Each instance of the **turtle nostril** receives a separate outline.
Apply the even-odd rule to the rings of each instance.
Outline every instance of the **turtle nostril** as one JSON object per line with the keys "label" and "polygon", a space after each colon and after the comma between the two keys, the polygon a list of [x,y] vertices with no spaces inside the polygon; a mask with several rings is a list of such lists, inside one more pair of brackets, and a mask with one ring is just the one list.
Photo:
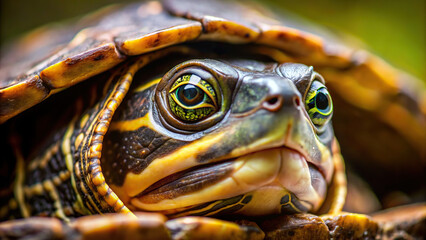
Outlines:
{"label": "turtle nostril", "polygon": [[283,103],[283,98],[280,96],[271,96],[270,98],[266,99],[263,103],[263,107],[268,110],[271,111],[278,111],[281,107]]}
{"label": "turtle nostril", "polygon": [[293,98],[293,102],[296,108],[299,108],[301,104],[300,99],[300,97],[298,96],[294,96]]}

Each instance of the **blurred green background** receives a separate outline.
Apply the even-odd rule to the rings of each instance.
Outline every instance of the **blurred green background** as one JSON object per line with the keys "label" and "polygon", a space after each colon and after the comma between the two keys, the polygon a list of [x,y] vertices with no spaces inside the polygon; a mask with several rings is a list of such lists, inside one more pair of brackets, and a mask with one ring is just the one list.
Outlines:
{"label": "blurred green background", "polygon": [[[307,19],[322,25],[342,36],[349,39],[359,47],[366,48],[385,59],[392,64],[403,69],[425,81],[426,77],[426,0],[407,0],[403,1],[391,0],[354,0],[350,1],[344,0],[300,0],[296,1],[284,0],[257,0],[275,10],[285,9],[291,11]],[[34,28],[50,22],[63,20],[85,14],[111,3],[126,2],[130,1],[98,0],[77,0],[69,1],[47,0],[1,0],[0,37],[1,44],[6,43]]]}

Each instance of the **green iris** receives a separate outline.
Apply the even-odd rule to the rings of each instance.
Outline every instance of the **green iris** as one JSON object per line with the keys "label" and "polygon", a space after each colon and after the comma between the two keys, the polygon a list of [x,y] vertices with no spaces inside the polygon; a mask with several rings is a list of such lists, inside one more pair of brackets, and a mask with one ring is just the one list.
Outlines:
{"label": "green iris", "polygon": [[307,111],[309,116],[314,124],[318,126],[322,126],[326,124],[331,118],[333,110],[333,106],[331,97],[325,86],[319,81],[314,81],[311,86],[307,94],[305,102]]}
{"label": "green iris", "polygon": [[195,122],[204,119],[217,111],[216,95],[215,91],[211,84],[194,74],[185,74],[177,79],[173,84],[169,92],[169,105],[172,112],[180,119],[187,122]]}

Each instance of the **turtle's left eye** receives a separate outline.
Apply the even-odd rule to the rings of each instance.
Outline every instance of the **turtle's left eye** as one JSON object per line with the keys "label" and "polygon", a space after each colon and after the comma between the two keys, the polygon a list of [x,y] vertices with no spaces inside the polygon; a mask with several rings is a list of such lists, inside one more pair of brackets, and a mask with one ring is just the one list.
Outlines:
{"label": "turtle's left eye", "polygon": [[326,87],[322,83],[318,81],[314,81],[311,86],[306,96],[305,103],[308,114],[312,121],[316,126],[320,127],[324,125],[331,119],[333,111],[333,105],[331,97]]}
{"label": "turtle's left eye", "polygon": [[215,91],[211,84],[194,74],[186,74],[179,77],[173,84],[169,92],[169,106],[174,115],[183,121],[188,122],[195,122],[204,119],[217,111],[217,100]]}

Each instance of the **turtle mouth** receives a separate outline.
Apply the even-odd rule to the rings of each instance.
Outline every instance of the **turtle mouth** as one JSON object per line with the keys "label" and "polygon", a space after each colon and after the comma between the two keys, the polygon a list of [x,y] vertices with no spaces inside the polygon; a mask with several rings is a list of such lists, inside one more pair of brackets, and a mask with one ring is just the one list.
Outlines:
{"label": "turtle mouth", "polygon": [[154,183],[137,196],[144,199],[145,202],[157,202],[163,200],[161,199],[173,198],[186,193],[194,192],[208,186],[220,181],[231,173],[233,169],[232,162],[237,158],[233,158],[224,161],[197,166],[172,174]]}
{"label": "turtle mouth", "polygon": [[324,174],[313,164],[307,161],[303,154],[291,148],[284,146],[251,153],[239,157],[193,167],[167,176],[154,183],[132,199],[132,204],[138,208],[146,210],[157,211],[169,211],[174,212],[201,204],[222,199],[231,198],[245,193],[252,192],[269,185],[278,185],[292,193],[299,199],[307,203],[312,206],[318,205],[319,200],[325,193],[326,183]]}

